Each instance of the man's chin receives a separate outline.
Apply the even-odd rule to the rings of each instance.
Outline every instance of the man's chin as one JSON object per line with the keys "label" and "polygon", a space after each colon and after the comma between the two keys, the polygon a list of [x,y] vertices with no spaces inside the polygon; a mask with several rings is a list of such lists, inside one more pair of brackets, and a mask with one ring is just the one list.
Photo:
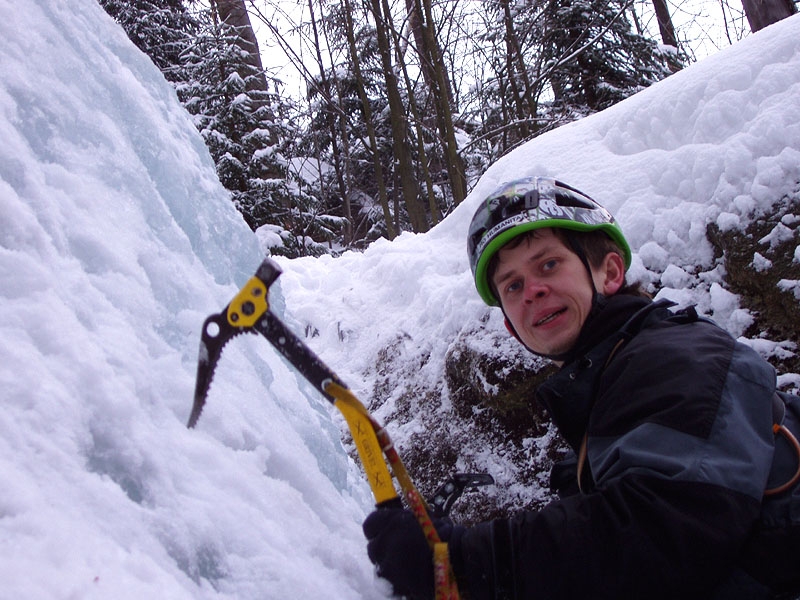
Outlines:
{"label": "man's chin", "polygon": [[540,342],[538,344],[534,341],[527,341],[523,339],[523,343],[525,343],[526,347],[534,353],[558,362],[557,360],[551,357],[557,357],[565,355],[571,350],[574,343],[550,343],[544,344]]}

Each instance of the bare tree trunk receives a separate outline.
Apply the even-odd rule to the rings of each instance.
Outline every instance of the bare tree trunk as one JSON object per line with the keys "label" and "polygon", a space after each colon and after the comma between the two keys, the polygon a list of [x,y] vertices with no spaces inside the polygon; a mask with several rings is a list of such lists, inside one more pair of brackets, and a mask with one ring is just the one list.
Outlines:
{"label": "bare tree trunk", "polygon": [[441,215],[436,200],[435,191],[428,164],[428,154],[425,148],[425,135],[423,117],[419,113],[414,86],[411,81],[406,65],[403,59],[403,48],[400,34],[391,23],[391,30],[397,63],[402,72],[409,101],[409,108],[414,126],[417,143],[417,160],[423,175],[427,193],[432,225],[438,224],[441,220]]}
{"label": "bare tree trunk", "polygon": [[371,7],[376,27],[376,36],[386,85],[391,121],[394,170],[398,178],[395,188],[396,194],[401,193],[414,233],[426,232],[429,228],[427,217],[418,197],[418,185],[407,145],[407,118],[392,61],[386,22],[392,17],[388,13],[384,15],[380,0],[371,0]]}
{"label": "bare tree trunk", "polygon": [[521,91],[518,86],[518,81],[514,74],[513,56],[513,52],[510,46],[510,40],[506,37],[506,48],[505,57],[506,75],[510,92],[510,104],[509,109],[513,111],[513,117],[519,125],[519,136],[526,139],[530,133],[527,126],[528,124],[525,111],[521,103]]}
{"label": "bare tree trunk", "polygon": [[[437,78],[434,73],[433,62],[429,54],[428,43],[425,37],[424,31],[426,24],[422,8],[418,0],[406,0],[406,10],[408,18],[408,25],[411,32],[414,37],[414,40],[420,60],[420,66],[422,74],[427,86],[430,88],[437,85]],[[448,101],[452,103],[453,99],[452,88],[448,80],[444,91],[448,96]]]}
{"label": "bare tree trunk", "polygon": [[[343,215],[346,224],[344,238],[345,245],[349,245],[352,241],[353,235],[353,222],[350,203],[350,197],[342,166],[343,158],[338,146],[339,142],[337,123],[337,119],[342,120],[340,105],[334,104],[330,81],[327,76],[321,54],[321,46],[314,9],[313,0],[308,0],[308,5],[316,54],[316,58],[320,74],[321,90],[326,103],[326,121],[330,131],[331,139],[331,146],[335,173],[343,205]],[[330,48],[330,43],[325,45]],[[341,139],[346,140],[346,136]]]}
{"label": "bare tree trunk", "polygon": [[755,32],[760,30],[767,26],[794,14],[796,9],[792,0],[742,0],[743,7],[752,31]]}
{"label": "bare tree trunk", "polygon": [[369,147],[372,153],[373,164],[380,203],[382,208],[388,237],[392,241],[397,235],[398,231],[394,224],[389,206],[388,196],[385,184],[382,166],[380,158],[370,103],[367,95],[356,46],[352,17],[352,7],[349,0],[343,0],[345,7],[344,11],[347,40],[360,100],[364,114],[365,124],[369,139]]}
{"label": "bare tree trunk", "polygon": [[[338,118],[339,132],[342,142],[342,156],[343,154],[342,167],[344,172],[341,174],[340,191],[344,208],[343,209],[343,215],[347,222],[344,241],[345,246],[349,247],[355,240],[357,232],[357,225],[352,213],[351,193],[352,173],[351,166],[352,160],[350,149],[348,126],[348,120],[342,115]],[[343,106],[340,81],[336,80],[337,99],[339,106]]]}
{"label": "bare tree trunk", "polygon": [[[233,28],[237,34],[237,45],[243,52],[246,62],[258,75],[251,75],[242,74],[248,92],[260,92],[250,99],[255,103],[254,110],[262,109],[273,115],[268,99],[268,83],[260,56],[259,46],[245,5],[245,0],[210,0],[211,8],[215,10],[221,22]],[[269,144],[277,143],[274,132],[269,133]]]}
{"label": "bare tree trunk", "polygon": [[672,46],[678,49],[678,43],[674,27],[666,0],[653,0],[653,5],[656,14],[663,45]]}
{"label": "bare tree trunk", "polygon": [[244,0],[211,0],[211,5],[215,6],[220,19],[223,23],[235,29],[238,35],[237,45],[245,52],[245,62],[261,73],[261,77],[253,78],[252,86],[260,91],[268,91],[267,83],[261,58],[258,43],[248,15]]}
{"label": "bare tree trunk", "polygon": [[436,97],[438,103],[439,125],[444,144],[446,162],[454,204],[458,205],[466,198],[467,190],[465,168],[462,158],[459,153],[453,120],[453,96],[446,66],[442,57],[442,51],[436,39],[430,0],[424,0],[424,5],[426,20],[429,25],[426,30],[427,53],[431,58],[438,87],[439,93]]}
{"label": "bare tree trunk", "polygon": [[458,150],[453,119],[454,100],[448,73],[436,35],[430,0],[407,0],[406,5],[410,27],[414,36],[420,61],[422,74],[433,99],[437,125],[454,204],[459,204],[466,196],[466,180],[464,164]]}
{"label": "bare tree trunk", "polygon": [[520,124],[520,134],[523,139],[530,135],[529,120],[537,116],[538,109],[537,104],[533,97],[533,91],[529,77],[526,64],[513,23],[510,4],[508,0],[502,0],[504,20],[508,76],[513,95],[517,118]]}
{"label": "bare tree trunk", "polygon": [[675,48],[675,54],[668,55],[667,59],[667,63],[672,73],[674,73],[682,69],[682,65],[677,53],[679,48],[677,37],[666,0],[653,0],[653,5],[656,15],[663,45]]}

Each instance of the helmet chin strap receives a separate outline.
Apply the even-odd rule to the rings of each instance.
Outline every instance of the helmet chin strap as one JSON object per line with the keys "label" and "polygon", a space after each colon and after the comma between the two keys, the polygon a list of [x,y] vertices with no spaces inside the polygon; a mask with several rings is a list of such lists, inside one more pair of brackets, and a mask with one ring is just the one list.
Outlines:
{"label": "helmet chin strap", "polygon": [[[568,230],[563,230],[563,233],[571,249],[579,258],[586,269],[592,291],[592,299],[589,313],[581,328],[579,339],[586,326],[594,317],[607,304],[607,297],[598,292],[594,283],[592,270],[588,260],[583,249],[577,242],[572,232]],[[569,359],[572,352],[575,348],[571,348],[565,352],[556,354],[547,354],[535,351],[528,346],[521,338],[508,317],[501,302],[500,307],[504,316],[505,327],[513,337],[517,339],[527,350],[536,355],[557,362],[564,362]]]}

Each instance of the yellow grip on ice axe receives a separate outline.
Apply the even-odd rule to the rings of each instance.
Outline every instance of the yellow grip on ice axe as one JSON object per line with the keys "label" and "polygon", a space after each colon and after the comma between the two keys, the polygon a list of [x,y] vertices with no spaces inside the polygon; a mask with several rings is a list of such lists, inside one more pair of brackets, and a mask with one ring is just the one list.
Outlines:
{"label": "yellow grip on ice axe", "polygon": [[346,420],[358,452],[369,483],[376,501],[378,505],[399,497],[392,483],[392,479],[368,412],[361,402],[356,398],[350,390],[332,381],[325,385],[325,391],[334,398],[334,406],[339,410]]}

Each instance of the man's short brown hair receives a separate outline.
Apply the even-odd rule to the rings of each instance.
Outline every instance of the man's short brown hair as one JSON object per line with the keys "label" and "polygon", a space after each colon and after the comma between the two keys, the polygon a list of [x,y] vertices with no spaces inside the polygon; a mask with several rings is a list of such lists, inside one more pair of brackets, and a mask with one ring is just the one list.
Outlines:
{"label": "man's short brown hair", "polygon": [[[567,247],[580,256],[581,251],[591,267],[596,268],[600,267],[607,254],[613,251],[625,260],[625,253],[607,234],[599,230],[584,232],[573,231],[562,228],[551,228],[555,236],[559,238]],[[651,297],[642,287],[639,281],[629,284],[624,280],[617,294],[622,294],[638,296]],[[500,251],[491,258],[487,268],[487,279],[496,298],[500,298],[493,280],[499,261]],[[514,238],[504,245],[500,250],[516,248],[524,242],[528,242],[534,238],[539,229],[526,232]]]}

